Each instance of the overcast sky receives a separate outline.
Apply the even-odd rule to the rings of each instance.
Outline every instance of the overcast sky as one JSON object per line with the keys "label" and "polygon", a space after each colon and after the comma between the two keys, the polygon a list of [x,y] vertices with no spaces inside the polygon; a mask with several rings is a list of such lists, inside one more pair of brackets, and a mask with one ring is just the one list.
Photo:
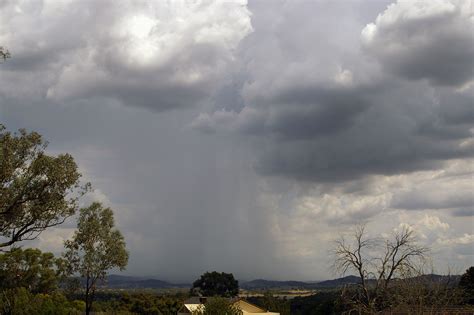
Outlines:
{"label": "overcast sky", "polygon": [[[207,270],[231,272],[239,279],[255,278],[313,280],[333,278],[328,251],[332,241],[359,223],[367,223],[371,235],[387,234],[407,224],[413,227],[422,243],[431,247],[436,272],[461,271],[474,263],[474,74],[474,32],[473,3],[469,0],[383,1],[376,0],[302,1],[203,1],[33,0],[0,0],[0,45],[8,47],[13,57],[0,65],[0,121],[11,131],[22,127],[40,132],[50,143],[48,150],[52,155],[67,151],[74,156],[85,178],[96,189],[82,203],[98,200],[112,207],[131,254],[126,274],[152,276],[171,281],[191,281]],[[32,246],[59,253],[74,227],[73,220],[61,227],[44,232]]]}

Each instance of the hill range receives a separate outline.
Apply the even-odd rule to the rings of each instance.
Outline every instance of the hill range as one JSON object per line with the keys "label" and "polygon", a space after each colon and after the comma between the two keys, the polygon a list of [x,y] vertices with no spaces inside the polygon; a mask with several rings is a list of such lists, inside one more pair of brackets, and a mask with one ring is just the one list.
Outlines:
{"label": "hill range", "polygon": [[[248,290],[291,289],[304,289],[308,290],[315,289],[324,289],[337,288],[346,285],[356,284],[360,282],[360,277],[350,275],[345,277],[322,281],[280,281],[261,279],[257,279],[249,281],[239,281],[239,285],[241,289]],[[143,277],[138,277],[118,275],[111,275],[107,277],[107,282],[102,284],[100,287],[112,289],[157,289],[190,288],[192,284],[186,283],[173,283],[166,281],[153,278]],[[423,276],[424,279],[435,282],[448,281],[451,283],[457,283],[460,276],[445,276],[432,274]]]}
{"label": "hill range", "polygon": [[[240,288],[247,290],[283,289],[312,289],[337,287],[348,284],[354,284],[360,281],[358,277],[354,276],[346,276],[346,277],[318,282],[288,281],[278,281],[261,279],[257,279],[249,281],[240,281]],[[174,283],[152,278],[117,275],[110,275],[102,286],[103,287],[111,289],[160,289],[183,288],[190,288],[192,284],[182,283]]]}

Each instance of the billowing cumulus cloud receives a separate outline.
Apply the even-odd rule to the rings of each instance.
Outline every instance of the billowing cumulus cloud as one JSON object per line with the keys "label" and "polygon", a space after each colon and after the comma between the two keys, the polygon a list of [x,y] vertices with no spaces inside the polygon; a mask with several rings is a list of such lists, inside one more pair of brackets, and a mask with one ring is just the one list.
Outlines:
{"label": "billowing cumulus cloud", "polygon": [[[63,103],[69,99],[107,98],[117,100],[126,105],[137,105],[160,111],[173,108],[193,106],[210,96],[228,71],[234,57],[233,53],[240,41],[251,32],[250,17],[244,2],[164,2],[134,1],[130,2],[102,1],[93,6],[88,2],[77,1],[63,2],[52,1],[12,2],[4,3],[0,19],[4,26],[0,32],[0,40],[15,53],[15,60],[5,66],[6,70],[16,71],[21,69],[28,71],[35,69],[35,79],[43,82],[39,96]],[[7,73],[7,79],[15,80],[15,73]],[[54,70],[42,73],[41,69]]]}
{"label": "billowing cumulus cloud", "polygon": [[[375,43],[379,37],[390,41],[395,45],[404,45],[406,28],[410,26],[426,36],[429,43],[434,43],[454,52],[464,52],[465,48],[440,41],[430,23],[423,23],[427,18],[450,36],[461,30],[465,36],[459,42],[470,45],[467,36],[471,36],[465,24],[471,22],[464,6],[460,4],[429,2],[412,5],[406,1],[390,5],[376,20],[375,24],[368,24],[362,31],[362,43],[354,41],[354,37],[359,41],[359,35],[345,28],[340,32],[336,21],[324,21],[326,29],[334,29],[331,38],[321,31],[321,20],[305,19],[299,29],[306,37],[288,35],[295,20],[319,8],[320,4],[286,5],[289,14],[276,16],[267,9],[253,12],[255,19],[272,17],[279,22],[270,25],[254,22],[255,31],[245,42],[245,51],[257,52],[243,56],[249,65],[248,73],[249,79],[242,85],[242,96],[246,103],[241,109],[221,110],[199,115],[192,125],[204,131],[229,130],[253,134],[261,142],[256,170],[263,175],[274,175],[309,181],[343,181],[376,174],[388,175],[440,167],[444,161],[474,155],[472,137],[472,87],[458,88],[435,88],[424,82],[400,81],[382,71],[392,61],[419,56],[414,51],[394,50],[388,61],[382,60],[380,70],[371,61],[371,55],[389,48],[383,43],[378,47]],[[460,61],[460,57],[442,53],[441,49],[427,47],[435,52],[429,54],[434,64],[425,67],[418,62],[420,74],[428,78],[437,66]],[[447,77],[456,76],[455,70],[444,69],[437,74]],[[462,69],[470,69],[472,58],[469,54]],[[400,30],[400,38],[385,36],[384,31],[390,34]],[[407,69],[416,69],[411,65],[406,65]],[[368,45],[372,45],[368,54]]]}
{"label": "billowing cumulus cloud", "polygon": [[[423,244],[429,246],[439,267],[472,265],[472,246],[474,126],[474,85],[472,81],[472,19],[465,1],[386,1],[312,1],[230,2],[190,1],[85,1],[7,1],[0,4],[0,44],[9,47],[13,57],[0,65],[0,120],[11,130],[22,127],[41,132],[50,143],[50,153],[69,152],[76,158],[85,179],[92,182],[96,191],[82,201],[100,200],[115,210],[117,222],[125,237],[131,254],[128,274],[151,275],[174,281],[191,281],[206,269],[233,272],[240,279],[262,278],[310,280],[331,278],[329,250],[337,235],[349,232],[354,224],[365,223],[372,236],[386,234],[405,225],[414,229]],[[71,222],[41,235],[34,245],[60,253],[62,241],[70,235],[75,224]]]}
{"label": "billowing cumulus cloud", "polygon": [[454,86],[462,84],[472,80],[474,67],[472,61],[474,57],[474,46],[472,42],[472,35],[474,31],[474,22],[472,18],[472,9],[470,1],[447,0],[425,1],[407,1],[401,0],[396,3],[391,4],[384,12],[378,15],[374,23],[368,24],[362,31],[362,43],[367,52],[379,60],[383,67],[396,74],[409,79],[426,79],[434,84]]}

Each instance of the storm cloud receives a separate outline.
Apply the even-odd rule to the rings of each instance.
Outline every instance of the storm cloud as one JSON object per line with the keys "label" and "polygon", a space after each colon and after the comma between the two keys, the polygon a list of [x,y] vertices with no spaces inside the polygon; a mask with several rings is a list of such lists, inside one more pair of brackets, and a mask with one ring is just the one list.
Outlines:
{"label": "storm cloud", "polygon": [[[154,276],[173,281],[191,281],[206,270],[234,272],[239,279],[263,278],[309,280],[330,278],[328,252],[331,241],[357,223],[366,222],[371,233],[380,234],[408,225],[415,228],[421,241],[434,249],[435,261],[464,267],[472,264],[472,255],[466,249],[474,243],[472,227],[474,144],[473,22],[468,2],[454,0],[424,1],[279,1],[263,2],[229,1],[67,1],[2,1],[0,13],[0,44],[10,50],[13,57],[0,65],[0,122],[12,130],[22,127],[40,132],[50,143],[50,153],[69,152],[75,157],[86,180],[91,181],[95,189],[82,203],[98,200],[112,207],[131,253],[128,274]],[[64,240],[73,232],[73,220],[64,226],[45,232],[33,245],[59,253]]]}

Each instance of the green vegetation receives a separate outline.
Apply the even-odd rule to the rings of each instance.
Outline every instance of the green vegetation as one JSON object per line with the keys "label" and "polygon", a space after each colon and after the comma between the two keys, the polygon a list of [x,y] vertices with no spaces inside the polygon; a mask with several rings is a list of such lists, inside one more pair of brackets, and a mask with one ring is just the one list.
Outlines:
{"label": "green vegetation", "polygon": [[43,253],[37,249],[27,249],[23,250],[19,248],[15,248],[10,251],[0,255],[0,283],[2,289],[14,289],[20,287],[26,288],[33,294],[39,293],[50,294],[57,290],[59,282],[64,275],[64,260],[60,258],[55,258],[52,253]]}
{"label": "green vegetation", "polygon": [[248,301],[267,310],[274,312],[278,312],[282,315],[291,315],[291,302],[285,298],[281,298],[275,297],[271,291],[265,291],[263,297],[249,298]]}
{"label": "green vegetation", "polygon": [[114,268],[124,269],[128,262],[128,254],[122,234],[114,226],[113,211],[109,208],[105,208],[99,203],[95,202],[91,206],[81,209],[76,232],[71,240],[65,242],[66,252],[63,254],[67,261],[71,273],[78,273],[81,277],[85,278],[85,291],[86,313],[87,315],[91,312],[97,285],[97,281],[106,279],[107,271]]}
{"label": "green vegetation", "polygon": [[85,304],[81,301],[69,301],[65,296],[58,292],[50,294],[34,294],[27,289],[22,287],[13,289],[3,290],[0,299],[0,311],[2,314],[23,315],[35,314],[42,315],[59,315],[66,314],[77,315],[82,314],[85,308]]}
{"label": "green vegetation", "polygon": [[469,304],[474,305],[474,266],[471,266],[461,277],[459,283],[459,287],[463,293],[464,297],[464,301]]}
{"label": "green vegetation", "polygon": [[0,124],[0,240],[0,248],[8,247],[23,240],[30,240],[35,238],[46,229],[61,224],[76,211],[78,198],[88,190],[89,184],[81,187],[79,181],[81,175],[72,156],[68,154],[61,154],[55,157],[45,154],[47,144],[38,133],[34,132],[27,133],[23,128],[17,133],[12,133],[5,131],[5,127]]}
{"label": "green vegetation", "polygon": [[221,273],[215,271],[203,273],[199,279],[194,282],[190,293],[194,295],[199,294],[210,297],[214,296],[229,297],[233,297],[238,295],[239,291],[239,287],[238,282],[231,273]]}
{"label": "green vegetation", "polygon": [[224,315],[222,314],[229,315],[241,315],[242,311],[238,308],[228,299],[220,297],[213,297],[208,299],[203,309],[193,312],[193,315]]}
{"label": "green vegetation", "polygon": [[5,47],[1,46],[0,47],[0,59],[6,60],[6,59],[11,57],[11,55],[9,51]]}

